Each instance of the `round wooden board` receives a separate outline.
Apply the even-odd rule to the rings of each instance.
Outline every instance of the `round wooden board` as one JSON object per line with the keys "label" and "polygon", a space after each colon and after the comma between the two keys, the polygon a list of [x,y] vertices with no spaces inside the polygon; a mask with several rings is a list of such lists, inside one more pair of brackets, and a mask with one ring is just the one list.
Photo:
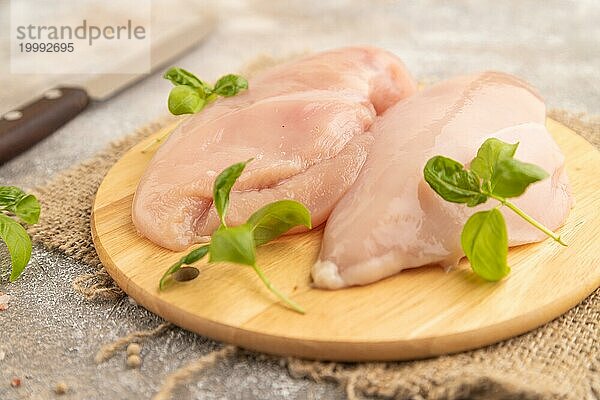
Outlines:
{"label": "round wooden board", "polygon": [[512,274],[500,283],[484,282],[471,272],[464,258],[459,267],[447,273],[437,266],[408,270],[372,285],[335,291],[316,290],[310,287],[309,271],[318,254],[322,230],[315,230],[305,234],[286,237],[259,249],[258,262],[276,286],[306,308],[306,315],[297,314],[284,307],[266,290],[250,268],[232,264],[199,265],[201,273],[194,281],[172,285],[163,292],[158,292],[158,282],[164,270],[184,254],[168,251],[138,236],[131,221],[131,202],[139,179],[152,155],[140,150],[173,127],[158,132],[132,149],[112,167],[99,188],[93,208],[91,227],[95,245],[102,262],[121,288],[143,306],[173,323],[202,335],[246,348],[274,354],[320,359],[352,361],[367,360],[401,360],[427,357],[481,347],[528,331],[560,315],[581,301],[600,285],[600,249],[597,245],[600,234],[600,181],[596,178],[600,167],[600,153],[578,135],[555,121],[548,120],[546,124],[565,153],[576,204],[560,233],[569,245],[566,249],[551,241],[511,249],[509,255]]}

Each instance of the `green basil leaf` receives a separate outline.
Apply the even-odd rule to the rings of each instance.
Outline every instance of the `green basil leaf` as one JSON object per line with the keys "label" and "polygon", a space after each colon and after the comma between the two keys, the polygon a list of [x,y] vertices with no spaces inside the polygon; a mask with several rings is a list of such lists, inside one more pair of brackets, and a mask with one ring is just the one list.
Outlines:
{"label": "green basil leaf", "polygon": [[255,245],[259,246],[268,242],[278,237],[292,228],[301,225],[311,228],[311,218],[310,213],[304,205],[296,201],[290,200],[282,200],[268,204],[261,208],[251,215],[247,222],[251,227],[253,234]]}
{"label": "green basil leaf", "polygon": [[208,84],[198,78],[192,73],[182,68],[177,67],[173,67],[167,70],[163,76],[166,79],[172,82],[174,86],[182,85],[189,86],[193,88],[199,89],[199,93],[203,99],[213,91]]}
{"label": "green basil leaf", "polygon": [[18,203],[22,199],[28,195],[25,192],[19,188],[14,186],[0,186],[0,207],[9,207],[14,205]]}
{"label": "green basil leaf", "polygon": [[206,104],[209,104],[213,102],[218,98],[218,94],[217,94],[213,92],[214,93],[212,93],[206,97]]}
{"label": "green basil leaf", "polygon": [[491,183],[492,193],[497,196],[505,198],[517,197],[523,194],[529,185],[533,183],[544,179],[548,177],[548,173],[536,165],[519,161],[515,159],[506,159],[498,162],[491,179]]}
{"label": "green basil leaf", "polygon": [[204,257],[208,253],[209,249],[209,245],[204,245],[202,246],[197,248],[193,250],[181,259],[182,262],[187,265],[190,265],[198,261]]}
{"label": "green basil leaf", "polygon": [[478,150],[477,155],[471,162],[470,169],[476,173],[481,178],[485,181],[490,180],[494,172],[497,163],[502,160],[513,158],[519,144],[520,143],[510,144],[495,138],[488,138],[481,146]]}
{"label": "green basil leaf", "polygon": [[198,113],[205,105],[205,100],[197,90],[189,86],[180,85],[172,88],[168,98],[168,107],[170,112],[175,115],[190,114]]}
{"label": "green basil leaf", "polygon": [[442,156],[435,156],[428,161],[424,169],[424,176],[426,181],[433,190],[445,200],[456,203],[465,203],[471,207],[484,202],[487,200],[487,196],[481,193],[481,185],[479,177],[474,172],[465,170],[463,165],[456,161]]}
{"label": "green basil leaf", "polygon": [[256,261],[255,250],[255,245],[251,228],[248,224],[245,224],[233,227],[222,227],[212,234],[209,253],[210,257],[209,262],[229,262],[247,265],[254,266]]}
{"label": "green basil leaf", "polygon": [[498,281],[510,273],[510,269],[507,264],[508,244],[507,231],[505,221],[502,213],[495,208],[488,211],[477,212],[470,217],[463,228],[461,236],[461,244],[474,272],[481,277],[489,281]]}
{"label": "green basil leaf", "polygon": [[208,253],[209,249],[209,245],[204,245],[193,250],[171,266],[163,275],[159,283],[159,289],[163,289],[166,283],[168,278],[173,274],[179,270],[185,265],[190,265],[198,261],[204,257]]}
{"label": "green basil leaf", "polygon": [[225,217],[229,201],[230,193],[233,186],[243,171],[247,163],[251,161],[251,159],[244,162],[237,163],[230,166],[220,173],[215,180],[213,190],[213,198],[214,204],[220,218],[222,225],[226,226]]}
{"label": "green basil leaf", "polygon": [[26,231],[20,224],[9,217],[0,213],[0,237],[6,244],[11,258],[12,268],[10,278],[11,282],[15,281],[21,274],[27,265],[31,257],[32,247],[31,241]]}
{"label": "green basil leaf", "polygon": [[214,88],[214,92],[220,95],[225,97],[229,97],[233,96],[237,94],[242,90],[248,89],[248,81],[244,78],[240,76],[232,74],[228,74],[220,78],[215,84]]}
{"label": "green basil leaf", "polygon": [[26,195],[14,205],[7,208],[7,209],[15,214],[19,218],[24,222],[31,224],[35,224],[38,222],[40,213],[40,205],[36,197],[32,195]]}
{"label": "green basil leaf", "polygon": [[164,273],[159,282],[159,290],[163,290],[165,286],[169,277],[180,269],[182,268],[183,264],[184,263],[180,260],[175,263]]}

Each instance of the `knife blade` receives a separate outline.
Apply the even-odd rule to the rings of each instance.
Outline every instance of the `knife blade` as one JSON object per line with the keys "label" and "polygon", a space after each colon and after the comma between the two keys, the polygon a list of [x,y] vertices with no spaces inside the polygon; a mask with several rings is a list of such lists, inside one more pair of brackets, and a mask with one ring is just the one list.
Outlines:
{"label": "knife blade", "polygon": [[[111,97],[127,87],[149,75],[147,74],[98,74],[75,85],[60,85],[47,91],[41,96],[4,114],[0,120],[0,165],[28,149],[57,130],[84,110],[91,101],[102,101]],[[191,19],[182,24],[179,28],[159,37],[151,42],[151,73],[164,66],[170,61],[199,43],[211,32],[214,27],[216,19],[212,13],[204,13],[201,21]]]}

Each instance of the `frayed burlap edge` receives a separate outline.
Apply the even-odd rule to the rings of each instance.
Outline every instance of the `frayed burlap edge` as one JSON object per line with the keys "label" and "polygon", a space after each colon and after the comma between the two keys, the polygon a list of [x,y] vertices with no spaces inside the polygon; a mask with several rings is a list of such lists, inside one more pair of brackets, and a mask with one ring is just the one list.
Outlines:
{"label": "frayed burlap edge", "polygon": [[146,330],[141,330],[132,332],[125,336],[121,337],[110,343],[103,345],[94,357],[95,362],[98,364],[102,363],[113,357],[118,352],[126,348],[130,343],[140,343],[147,339],[158,336],[165,332],[174,326],[174,325],[168,322],[163,322],[154,328]]}

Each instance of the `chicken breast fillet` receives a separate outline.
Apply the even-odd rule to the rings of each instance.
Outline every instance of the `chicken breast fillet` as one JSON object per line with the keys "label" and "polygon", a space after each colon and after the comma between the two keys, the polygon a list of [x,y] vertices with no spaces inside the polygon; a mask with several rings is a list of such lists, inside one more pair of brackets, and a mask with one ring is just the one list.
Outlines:
{"label": "chicken breast fillet", "polygon": [[217,174],[232,164],[254,158],[233,188],[227,219],[230,225],[242,224],[258,208],[272,201],[283,199],[295,199],[304,203],[311,211],[313,227],[325,221],[336,203],[355,180],[366,158],[373,137],[365,134],[379,113],[416,91],[416,84],[398,58],[383,50],[372,48],[346,48],[318,54],[272,68],[249,81],[250,89],[234,97],[223,99],[188,119],[177,128],[155,155],[141,179],[133,200],[132,219],[139,233],[159,245],[174,250],[182,250],[194,243],[204,241],[218,226],[219,221],[212,207],[212,185]]}
{"label": "chicken breast fillet", "polygon": [[[509,75],[489,72],[473,76],[456,78],[431,87],[388,109],[370,129],[375,141],[357,180],[336,206],[326,225],[319,260],[313,267],[312,276],[316,287],[332,289],[367,284],[395,274],[404,269],[434,264],[446,267],[456,264],[464,254],[461,248],[460,236],[463,225],[473,213],[497,206],[493,200],[474,208],[447,202],[437,195],[423,179],[423,169],[428,159],[436,155],[444,155],[466,164],[475,157],[478,149],[487,138],[494,137],[510,143],[520,142],[515,158],[539,165],[549,173],[550,177],[533,185],[514,203],[554,231],[564,223],[572,203],[563,155],[545,128],[545,106],[539,96],[525,83]],[[546,236],[508,210],[501,208],[506,219],[510,246],[543,240]]]}

